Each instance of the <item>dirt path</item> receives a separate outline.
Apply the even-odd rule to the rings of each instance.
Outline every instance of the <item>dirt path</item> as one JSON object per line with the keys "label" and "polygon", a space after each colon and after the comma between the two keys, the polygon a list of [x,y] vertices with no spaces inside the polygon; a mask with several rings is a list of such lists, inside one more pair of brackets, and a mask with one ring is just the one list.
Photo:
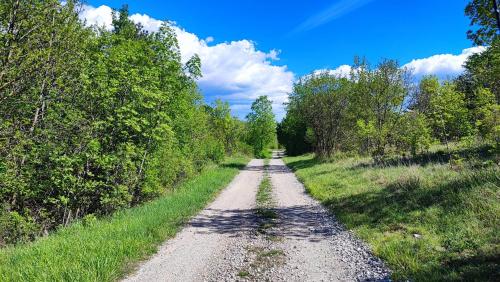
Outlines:
{"label": "dirt path", "polygon": [[364,244],[358,240],[348,231],[316,201],[306,194],[303,186],[279,158],[271,159],[269,168],[279,221],[277,227],[283,238],[281,245],[286,259],[285,265],[286,271],[276,280],[285,281],[375,281],[388,280],[389,272],[380,260],[372,255]]}
{"label": "dirt path", "polygon": [[248,165],[230,184],[219,196],[219,197],[196,217],[173,239],[168,241],[159,249],[158,253],[140,267],[136,273],[124,281],[201,281],[206,280],[206,276],[213,272],[224,258],[226,251],[231,250],[233,246],[241,243],[238,239],[244,237],[244,234],[255,230],[255,221],[254,210],[256,193],[263,174],[263,160],[252,160]]}
{"label": "dirt path", "polygon": [[[241,172],[221,194],[218,198],[196,217],[173,239],[165,243],[154,257],[141,266],[139,270],[124,281],[382,281],[387,280],[389,273],[381,261],[370,254],[367,247],[347,231],[316,201],[310,198],[304,191],[304,187],[278,156],[274,157],[266,169],[262,160],[252,160],[245,170]],[[272,204],[256,208],[256,193],[263,177],[270,177],[272,185]]]}

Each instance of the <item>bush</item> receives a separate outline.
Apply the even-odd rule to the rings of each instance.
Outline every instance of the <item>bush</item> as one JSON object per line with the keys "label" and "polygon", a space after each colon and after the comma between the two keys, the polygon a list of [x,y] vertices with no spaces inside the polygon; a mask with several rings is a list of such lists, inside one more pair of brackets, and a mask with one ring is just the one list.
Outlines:
{"label": "bush", "polygon": [[14,212],[4,211],[0,210],[0,246],[10,244],[14,244],[20,242],[27,242],[34,239],[38,232],[39,228],[32,218],[28,216],[23,216],[17,212],[13,211]]}

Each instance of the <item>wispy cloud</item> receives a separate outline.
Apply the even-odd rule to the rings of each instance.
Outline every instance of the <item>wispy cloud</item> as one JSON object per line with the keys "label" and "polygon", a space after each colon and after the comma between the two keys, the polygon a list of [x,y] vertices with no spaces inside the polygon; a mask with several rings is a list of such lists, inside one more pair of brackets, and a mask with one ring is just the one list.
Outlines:
{"label": "wispy cloud", "polygon": [[303,22],[292,31],[292,34],[307,31],[315,28],[327,23],[353,11],[373,1],[374,0],[340,0],[319,13],[316,14]]}

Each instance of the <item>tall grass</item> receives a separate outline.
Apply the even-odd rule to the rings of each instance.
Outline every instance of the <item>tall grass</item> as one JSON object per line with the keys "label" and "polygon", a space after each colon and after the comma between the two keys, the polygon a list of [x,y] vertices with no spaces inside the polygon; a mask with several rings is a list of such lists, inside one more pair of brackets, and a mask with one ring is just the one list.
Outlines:
{"label": "tall grass", "polygon": [[136,263],[154,253],[159,245],[166,239],[172,237],[188,220],[205,206],[224,187],[228,184],[246,162],[246,158],[233,158],[220,166],[209,168],[194,178],[184,183],[174,191],[156,200],[139,207],[121,211],[108,218],[96,220],[87,220],[62,229],[47,237],[26,245],[21,245],[0,250],[0,281],[111,281],[116,280],[132,270]]}
{"label": "tall grass", "polygon": [[350,229],[370,244],[374,253],[384,259],[394,271],[395,280],[435,281],[472,280],[496,280],[500,275],[500,188],[500,169],[494,162],[482,160],[476,161],[465,159],[460,167],[452,166],[448,163],[432,157],[409,161],[376,163],[367,158],[351,157],[328,162],[319,162],[312,154],[302,156],[285,158],[285,162],[293,169],[310,194],[321,201]]}

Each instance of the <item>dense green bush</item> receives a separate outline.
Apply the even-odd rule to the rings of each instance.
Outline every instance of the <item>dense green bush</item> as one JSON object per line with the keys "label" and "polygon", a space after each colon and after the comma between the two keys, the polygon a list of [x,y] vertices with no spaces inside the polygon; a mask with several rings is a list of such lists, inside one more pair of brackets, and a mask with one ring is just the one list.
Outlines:
{"label": "dense green bush", "polygon": [[[306,76],[296,83],[290,97],[286,116],[278,126],[278,138],[291,156],[313,150],[319,158],[329,159],[340,153],[356,151],[364,155],[370,154],[377,159],[381,159],[388,154],[409,154],[415,155],[425,152],[431,144],[438,142],[445,144],[471,138],[486,142],[498,148],[500,132],[499,106],[493,93],[496,81],[476,82],[484,70],[479,70],[477,75],[471,66],[464,75],[455,80],[440,82],[436,76],[427,76],[421,79],[417,87],[412,87],[410,71],[399,67],[395,61],[384,61],[372,70],[368,64],[357,60],[348,77],[342,77],[328,72]],[[498,43],[487,50],[486,55],[496,54],[493,49],[498,48]],[[478,58],[474,56],[469,59],[468,64],[475,62]]]}
{"label": "dense green bush", "polygon": [[[88,214],[103,215],[152,199],[184,179],[196,173],[208,164],[221,162],[224,157],[238,149],[235,144],[245,139],[241,136],[241,123],[230,116],[227,107],[222,115],[212,114],[219,109],[204,105],[195,80],[201,76],[200,60],[196,55],[183,65],[175,33],[168,23],[164,23],[158,32],[148,33],[130,20],[126,6],[113,13],[112,31],[85,27],[76,13],[81,4],[77,1],[25,1],[9,0],[0,2],[0,111],[0,200],[2,221],[0,239],[4,244],[30,239],[59,225],[65,225]],[[229,127],[226,131],[220,132],[220,125]]]}
{"label": "dense green bush", "polygon": [[26,242],[34,239],[38,231],[39,226],[38,226],[31,217],[22,215],[17,212],[5,212],[4,210],[0,210],[0,247],[4,245],[10,244],[18,242]]}

